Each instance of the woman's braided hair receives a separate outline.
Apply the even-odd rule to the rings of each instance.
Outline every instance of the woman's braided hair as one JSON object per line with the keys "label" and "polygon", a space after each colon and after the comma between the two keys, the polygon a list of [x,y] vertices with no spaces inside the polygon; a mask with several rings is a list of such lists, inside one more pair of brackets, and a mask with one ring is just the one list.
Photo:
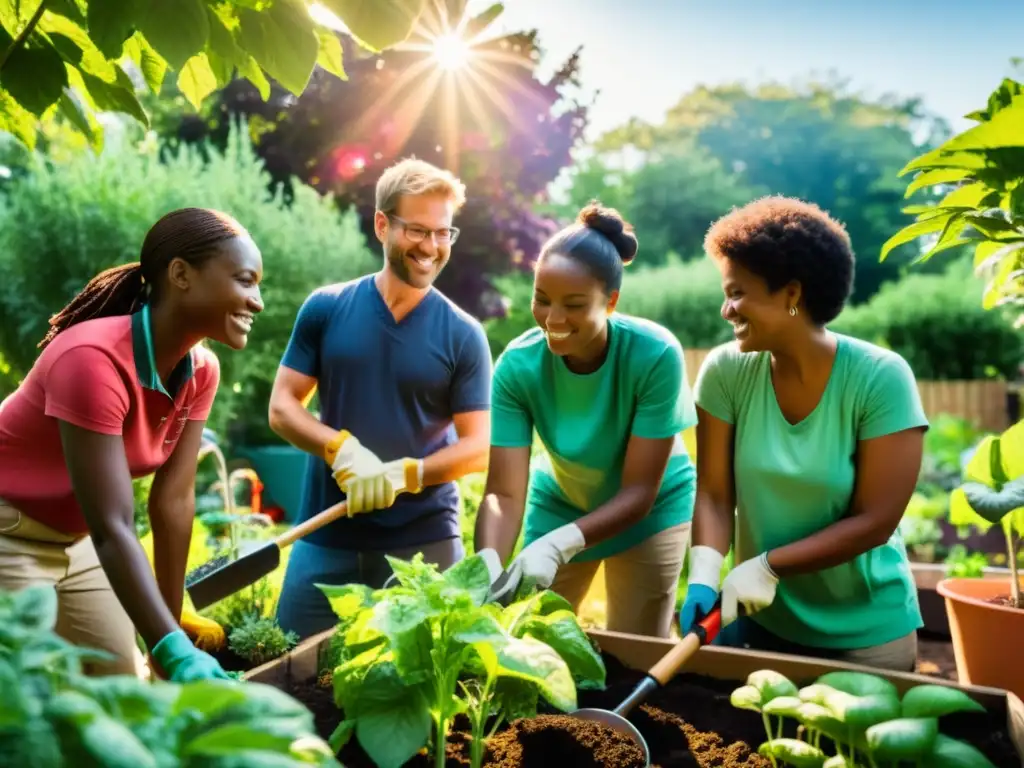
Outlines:
{"label": "woman's braided hair", "polygon": [[197,266],[215,254],[220,242],[246,234],[245,229],[230,216],[214,210],[199,208],[182,208],[164,215],[148,232],[143,243],[139,261],[110,268],[96,275],[62,310],[51,317],[49,330],[38,346],[43,349],[60,333],[75,324],[92,318],[131,314],[145,302],[150,291],[156,290],[163,272],[173,258],[177,257]]}

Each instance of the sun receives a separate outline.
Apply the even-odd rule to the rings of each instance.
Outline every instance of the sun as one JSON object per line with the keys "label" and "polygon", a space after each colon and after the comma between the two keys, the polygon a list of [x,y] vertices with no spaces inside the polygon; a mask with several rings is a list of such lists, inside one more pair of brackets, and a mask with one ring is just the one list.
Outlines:
{"label": "sun", "polygon": [[455,71],[465,67],[471,57],[471,52],[469,44],[457,34],[447,33],[436,38],[433,42],[433,56],[438,65],[442,70]]}

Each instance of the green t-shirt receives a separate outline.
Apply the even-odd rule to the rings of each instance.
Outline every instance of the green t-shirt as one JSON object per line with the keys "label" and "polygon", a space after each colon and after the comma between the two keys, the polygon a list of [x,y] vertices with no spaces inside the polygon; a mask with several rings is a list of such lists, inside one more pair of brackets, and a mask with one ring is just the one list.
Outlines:
{"label": "green t-shirt", "polygon": [[[787,422],[779,407],[772,384],[769,353],[741,353],[733,342],[714,349],[701,367],[695,386],[696,403],[712,415],[735,426],[734,469],[737,514],[734,543],[737,563],[811,535],[845,517],[855,489],[857,442],[928,424],[912,371],[902,357],[881,347],[836,333],[838,345],[830,379],[816,409],[796,426]],[[915,584],[901,534],[897,529],[887,542],[845,563],[819,572],[782,578],[773,604],[751,618],[783,639],[814,647],[844,649],[867,647],[894,640],[922,626]]]}
{"label": "green t-shirt", "polygon": [[609,319],[609,350],[599,370],[583,375],[570,372],[564,361],[549,350],[541,328],[529,330],[509,344],[495,364],[492,388],[492,445],[503,447],[531,446],[534,428],[547,452],[532,462],[530,487],[526,504],[524,542],[529,543],[560,526],[578,519],[612,498],[619,490],[629,436],[656,439],[675,436],[675,444],[655,503],[649,515],[620,534],[576,555],[574,562],[601,559],[626,550],[654,534],[691,519],[695,492],[695,469],[679,434],[696,423],[696,413],[686,375],[682,347],[671,333],[654,322],[614,313]]}

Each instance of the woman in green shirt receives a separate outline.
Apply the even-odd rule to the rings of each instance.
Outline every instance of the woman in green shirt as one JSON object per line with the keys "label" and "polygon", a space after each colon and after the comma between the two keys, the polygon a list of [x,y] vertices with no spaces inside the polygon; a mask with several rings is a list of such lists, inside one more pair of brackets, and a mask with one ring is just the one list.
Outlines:
{"label": "woman in green shirt", "polygon": [[[525,581],[558,592],[577,609],[602,562],[605,567],[609,629],[658,636],[669,636],[693,504],[696,474],[680,434],[697,422],[680,344],[670,332],[655,323],[615,313],[625,265],[635,257],[638,240],[616,212],[593,204],[581,210],[576,223],[556,234],[544,247],[535,270],[532,309],[538,326],[511,342],[496,362],[492,386],[492,439],[487,482],[476,525],[475,546],[494,548],[506,562],[514,550],[525,516],[525,546],[509,567],[512,586]],[[531,466],[530,453],[535,430],[546,451]]]}
{"label": "woman in green shirt", "polygon": [[918,478],[927,423],[912,370],[897,353],[826,329],[840,313],[851,291],[855,259],[845,229],[817,207],[794,199],[769,196],[730,213],[711,226],[704,245],[721,272],[725,297],[721,316],[734,326],[735,340],[712,351],[701,368],[696,381],[698,482],[687,595],[679,620],[685,632],[712,607],[719,595],[723,557],[733,545],[737,564],[721,583],[723,626],[735,620],[740,609],[749,615],[735,624],[733,643],[764,650],[830,658],[899,670],[913,670],[916,657],[916,629],[922,625],[914,581],[898,525]]}

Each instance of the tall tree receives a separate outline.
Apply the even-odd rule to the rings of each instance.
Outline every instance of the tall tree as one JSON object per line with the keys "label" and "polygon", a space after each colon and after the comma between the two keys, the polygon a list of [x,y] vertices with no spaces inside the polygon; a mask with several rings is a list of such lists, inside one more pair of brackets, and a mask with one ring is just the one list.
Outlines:
{"label": "tall tree", "polygon": [[492,276],[532,264],[544,240],[556,230],[557,222],[533,212],[533,204],[571,160],[570,152],[586,127],[586,108],[571,95],[578,82],[578,51],[547,80],[540,79],[536,71],[541,52],[535,30],[488,38],[486,29],[502,9],[495,5],[475,18],[464,17],[464,3],[451,0],[427,11],[407,43],[373,56],[342,39],[348,81],[317,73],[299,98],[277,87],[265,102],[248,81],[233,82],[219,94],[214,112],[181,120],[176,135],[190,141],[206,137],[221,141],[234,115],[246,115],[256,147],[276,182],[295,176],[359,211],[367,237],[373,242],[374,187],[381,171],[402,157],[414,155],[451,169],[467,183],[468,201],[456,222],[463,232],[437,285],[467,310],[483,318],[503,312],[500,296],[489,284]]}

